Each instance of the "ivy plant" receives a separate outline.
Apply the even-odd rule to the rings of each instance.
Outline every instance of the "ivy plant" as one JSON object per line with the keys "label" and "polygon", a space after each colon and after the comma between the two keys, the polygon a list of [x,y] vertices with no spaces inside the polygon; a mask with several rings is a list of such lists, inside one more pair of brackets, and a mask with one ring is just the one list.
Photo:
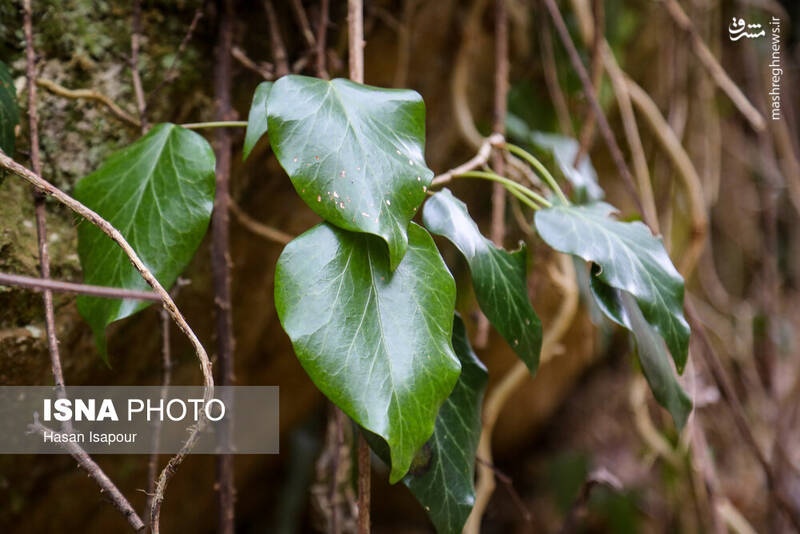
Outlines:
{"label": "ivy plant", "polygon": [[[473,505],[475,456],[481,429],[481,404],[488,373],[468,344],[466,329],[456,313],[456,284],[430,233],[450,240],[466,261],[477,301],[484,314],[532,374],[537,371],[543,328],[528,295],[529,252],[523,245],[513,253],[498,247],[482,235],[465,204],[448,189],[432,191],[433,173],[425,162],[425,104],[415,91],[377,88],[341,79],[328,80],[292,75],[258,85],[253,94],[243,149],[245,159],[264,135],[301,199],[324,220],[286,245],[275,269],[275,303],[278,316],[300,362],[316,386],[362,428],[375,452],[390,465],[390,482],[402,481],[423,505],[439,533],[460,533]],[[684,284],[659,238],[640,222],[623,222],[614,218],[615,208],[603,202],[595,171],[588,160],[573,168],[577,141],[535,131],[512,119],[508,131],[535,152],[548,154],[553,173],[530,151],[506,142],[504,149],[531,166],[544,185],[535,190],[485,168],[456,176],[496,181],[536,214],[529,223],[546,245],[589,264],[592,297],[603,314],[633,333],[642,369],[658,402],[668,410],[678,428],[684,426],[692,405],[676,380],[687,362],[689,327],[683,315]],[[174,124],[159,124],[135,143],[117,152],[76,186],[75,196],[118,227],[163,285],[171,285],[193,256],[208,226],[214,198],[214,156],[203,137]],[[109,240],[89,225],[79,226],[79,253],[86,282],[142,290],[144,284]],[[80,297],[78,307],[91,326],[104,354],[106,325],[142,310],[147,303]],[[572,200],[562,191],[554,174],[572,185]]]}
{"label": "ivy plant", "polygon": [[[158,124],[143,137],[129,146],[111,155],[98,170],[79,181],[74,192],[74,197],[96,211],[119,230],[162,285],[170,287],[188,263],[201,241],[209,224],[213,205],[215,185],[215,158],[209,143],[196,133],[172,124]],[[126,258],[123,251],[94,225],[83,221],[78,227],[78,252],[86,283],[143,290],[150,288]],[[106,356],[105,326],[133,314],[148,306],[150,302],[81,296],[77,300],[78,310],[91,326],[101,355]]]}

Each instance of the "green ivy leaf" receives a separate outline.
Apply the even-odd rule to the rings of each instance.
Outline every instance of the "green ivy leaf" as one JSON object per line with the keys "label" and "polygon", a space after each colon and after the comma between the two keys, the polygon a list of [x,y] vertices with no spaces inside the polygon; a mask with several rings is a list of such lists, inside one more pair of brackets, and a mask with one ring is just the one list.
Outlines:
{"label": "green ivy leaf", "polygon": [[477,225],[470,217],[465,204],[452,195],[448,189],[444,189],[427,200],[423,212],[423,222],[429,230],[450,240],[465,257],[469,265],[477,300],[489,320],[497,329],[533,374],[537,370],[542,340],[542,330],[541,323],[531,305],[527,292],[526,269],[526,252],[524,244],[516,252],[508,252],[495,246],[481,234]]}
{"label": "green ivy leaf", "polygon": [[10,157],[13,157],[15,145],[15,130],[16,126],[19,122],[19,111],[16,99],[16,91],[12,77],[5,63],[0,60],[0,149]]}
{"label": "green ivy leaf", "polygon": [[[101,215],[120,231],[163,287],[170,287],[191,259],[204,236],[210,220],[215,190],[214,154],[207,141],[198,134],[172,124],[159,124],[134,143],[110,156],[98,170],[79,181],[74,190],[74,197]],[[78,226],[78,252],[86,284],[145,290],[150,288],[130,263],[122,250],[93,225],[83,222]],[[91,326],[101,354],[106,357],[105,327],[112,322],[129,316],[147,307],[151,302],[99,298],[82,296],[77,299],[78,310]]]}
{"label": "green ivy leaf", "polygon": [[683,303],[684,289],[683,279],[673,266],[659,238],[654,237],[648,228],[640,222],[622,223],[608,216],[616,210],[611,206],[603,202],[581,206],[570,206],[558,205],[535,213],[535,225],[542,238],[552,247],[562,252],[572,254],[600,265],[602,270],[597,276],[605,283],[615,288],[626,291],[634,296],[644,317],[665,340],[680,374],[683,370],[688,356],[689,326],[683,315]]}
{"label": "green ivy leaf", "polygon": [[[591,291],[600,309],[613,321],[629,330],[636,340],[638,357],[645,377],[656,399],[671,415],[679,431],[684,427],[692,408],[692,402],[683,390],[675,377],[665,342],[645,318],[635,299],[631,294],[611,287],[602,282],[597,276],[593,276],[591,282]],[[594,266],[593,271],[599,270]]]}
{"label": "green ivy leaf", "polygon": [[488,379],[487,369],[473,352],[468,340],[462,320],[457,315],[454,321],[452,343],[463,370],[454,389],[439,411],[433,435],[417,456],[411,470],[403,481],[427,511],[439,534],[460,534],[474,504],[475,497],[474,478],[475,458],[482,427],[481,414],[483,395]]}
{"label": "green ivy leaf", "polygon": [[243,149],[243,160],[246,160],[255,145],[259,140],[267,131],[267,115],[266,106],[268,97],[272,88],[273,82],[264,82],[259,84],[254,93],[251,106],[248,117],[248,121]]}
{"label": "green ivy leaf", "polygon": [[275,279],[275,300],[277,313],[301,363],[318,388],[361,426],[383,438],[391,450],[391,483],[400,480],[407,472],[416,453],[431,436],[439,408],[451,392],[459,375],[460,365],[451,345],[452,324],[455,302],[455,284],[429,234],[415,223],[408,226],[408,252],[398,267],[391,272],[383,243],[371,236],[346,231],[324,222],[306,232],[287,245],[277,263]]}
{"label": "green ivy leaf", "polygon": [[267,100],[268,125],[272,149],[302,198],[322,218],[344,229],[378,235],[388,244],[391,269],[399,264],[407,248],[407,226],[422,201],[433,177],[424,160],[425,108],[421,96],[414,91],[376,88],[341,79],[330,81],[291,74],[276,81]]}

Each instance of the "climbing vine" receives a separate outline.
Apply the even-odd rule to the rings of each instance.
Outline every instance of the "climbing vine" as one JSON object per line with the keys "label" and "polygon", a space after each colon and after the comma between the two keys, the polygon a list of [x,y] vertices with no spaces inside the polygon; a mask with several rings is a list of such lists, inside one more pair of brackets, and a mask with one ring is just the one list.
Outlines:
{"label": "climbing vine", "polygon": [[[513,253],[497,247],[481,233],[466,205],[439,181],[425,163],[425,104],[415,91],[378,88],[341,79],[331,80],[290,75],[257,86],[246,126],[244,157],[264,135],[300,198],[324,221],[291,241],[278,259],[275,277],[275,306],[300,362],[317,387],[364,431],[373,450],[391,466],[390,482],[402,481],[423,505],[440,533],[460,533],[473,505],[476,450],[481,430],[480,408],[488,373],[469,346],[464,326],[455,311],[456,284],[431,235],[436,234],[453,243],[467,262],[479,307],[532,374],[537,370],[542,342],[542,325],[528,297],[529,252],[523,247]],[[657,400],[669,411],[678,429],[684,425],[692,405],[675,378],[687,362],[689,327],[682,313],[684,285],[660,241],[643,223],[617,221],[614,207],[599,200],[602,195],[590,162],[576,168],[565,164],[577,149],[577,142],[564,137],[530,131],[517,125],[520,147],[501,140],[493,147],[525,162],[536,179],[527,185],[486,168],[455,173],[444,179],[483,179],[499,183],[535,215],[527,222],[549,246],[591,265],[590,295],[606,317],[634,333],[642,370]],[[195,253],[209,224],[214,200],[214,154],[208,142],[200,134],[175,124],[156,124],[137,142],[108,156],[104,165],[78,183],[73,196],[117,228],[164,287],[172,285]],[[148,288],[122,251],[94,226],[82,222],[78,229],[78,250],[86,283],[135,290]],[[93,329],[100,353],[105,355],[105,327],[146,307],[150,302],[81,296],[77,307]],[[4,83],[0,97],[3,115],[2,150],[12,154],[14,137],[5,131],[17,113]],[[569,181],[573,198],[569,199],[553,174]],[[533,154],[546,155],[556,165],[552,172]]]}
{"label": "climbing vine", "polygon": [[[453,243],[468,265],[475,296],[483,313],[532,375],[537,371],[545,333],[529,298],[527,282],[531,261],[526,247],[509,252],[484,237],[465,204],[445,186],[453,180],[476,179],[495,182],[524,207],[523,226],[555,250],[586,263],[590,273],[587,296],[607,318],[630,331],[637,344],[639,362],[656,400],[668,411],[678,429],[683,427],[693,406],[676,379],[687,364],[690,328],[683,314],[684,283],[660,240],[644,223],[618,221],[615,208],[605,202],[590,161],[585,157],[573,166],[579,147],[577,140],[533,130],[518,117],[506,117],[509,138],[492,136],[473,162],[435,178],[425,159],[425,103],[415,90],[376,88],[350,80],[287,75],[255,87],[247,121],[152,125],[138,140],[108,156],[99,168],[78,182],[73,193],[78,212],[90,218],[78,225],[78,251],[85,283],[134,291],[172,287],[197,250],[210,225],[215,199],[215,153],[197,129],[245,126],[244,158],[252,157],[254,145],[264,136],[301,200],[324,221],[288,242],[276,264],[274,297],[277,314],[301,364],[319,390],[357,424],[375,454],[390,466],[390,482],[403,482],[421,503],[440,533],[461,533],[474,505],[476,453],[482,429],[481,406],[489,374],[470,346],[464,324],[456,311],[456,283],[431,234]],[[106,326],[145,309],[153,300],[113,299],[82,295],[77,308],[92,329],[99,353],[106,359]],[[5,65],[0,62],[0,143],[5,167],[41,185],[12,162],[19,114],[13,83]],[[486,149],[523,167],[527,182],[504,172],[504,164],[489,166]]]}

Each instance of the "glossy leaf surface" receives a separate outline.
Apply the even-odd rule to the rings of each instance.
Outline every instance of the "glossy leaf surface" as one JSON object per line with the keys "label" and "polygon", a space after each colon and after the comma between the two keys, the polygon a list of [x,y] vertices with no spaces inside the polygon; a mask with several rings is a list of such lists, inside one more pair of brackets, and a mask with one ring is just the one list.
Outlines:
{"label": "glossy leaf surface", "polygon": [[[98,170],[79,181],[74,190],[74,197],[101,215],[120,231],[162,285],[169,288],[191,259],[204,236],[210,220],[214,198],[215,183],[214,154],[207,141],[198,134],[172,124],[159,124],[133,144],[111,155]],[[144,290],[150,288],[130,263],[122,250],[95,226],[83,221],[78,228],[78,251],[85,283],[90,284]],[[108,299],[82,296],[77,299],[78,310],[91,326],[101,353],[105,356],[105,327],[112,322],[134,314],[152,303],[143,301]]]}
{"label": "glossy leaf surface", "polygon": [[469,265],[476,297],[481,308],[488,319],[497,329],[533,374],[537,369],[542,340],[542,326],[528,298],[526,274],[526,251],[524,245],[517,251],[511,252],[498,248],[481,234],[477,225],[470,217],[465,204],[455,197],[447,188],[428,198],[423,210],[423,222],[429,230],[450,240],[465,257]]}
{"label": "glossy leaf surface", "polygon": [[323,223],[302,234],[285,247],[276,267],[275,290],[276,309],[284,329],[291,339],[298,359],[318,388],[361,426],[383,438],[390,447],[392,469],[390,480],[395,483],[406,474],[416,453],[431,436],[439,408],[452,391],[459,375],[460,365],[451,345],[451,339],[455,299],[455,284],[429,234],[413,222],[409,227],[408,253],[394,271],[390,270],[385,245],[373,236],[351,232]]}
{"label": "glossy leaf surface", "polygon": [[272,82],[262,82],[257,87],[254,93],[248,117],[248,121],[243,148],[243,160],[247,159],[254,146],[267,131],[267,110],[266,108],[267,100],[273,84]]}
{"label": "glossy leaf surface", "polygon": [[439,534],[460,534],[473,507],[475,498],[474,477],[475,457],[481,432],[481,410],[483,395],[488,379],[487,370],[471,349],[462,320],[456,315],[453,330],[453,347],[461,363],[462,371],[454,389],[440,409],[433,435],[417,456],[412,469],[403,481],[427,511]]}
{"label": "glossy leaf surface", "polygon": [[0,149],[11,157],[13,157],[15,145],[15,129],[19,121],[19,111],[16,99],[16,91],[13,79],[5,63],[0,60]]}
{"label": "glossy leaf surface", "polygon": [[296,190],[311,209],[327,221],[341,228],[380,236],[388,245],[392,269],[399,264],[407,248],[407,226],[422,202],[433,175],[424,161],[425,109],[421,96],[413,91],[370,87],[342,79],[328,80],[292,75],[277,80],[269,94],[267,109],[271,146],[279,161],[290,177]]}
{"label": "glossy leaf surface", "polygon": [[609,216],[616,210],[605,202],[581,206],[568,206],[558,205],[536,212],[535,225],[542,238],[554,249],[581,257],[600,266],[599,279],[610,286],[628,292],[634,296],[645,318],[664,339],[671,353],[679,372],[683,371],[688,355],[689,326],[683,315],[683,303],[684,289],[683,279],[673,266],[660,238],[656,238],[645,225],[639,222],[625,223],[617,221]]}

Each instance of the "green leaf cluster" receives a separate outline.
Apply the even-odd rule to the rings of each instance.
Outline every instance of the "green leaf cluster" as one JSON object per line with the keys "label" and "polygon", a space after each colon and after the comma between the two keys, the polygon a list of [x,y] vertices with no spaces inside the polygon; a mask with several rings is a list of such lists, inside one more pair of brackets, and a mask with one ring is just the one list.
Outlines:
{"label": "green leaf cluster", "polygon": [[[656,399],[670,411],[677,426],[682,427],[692,406],[676,381],[669,360],[668,352],[681,374],[688,358],[689,326],[683,315],[684,282],[672,264],[660,238],[656,238],[645,225],[639,222],[624,223],[609,217],[616,210],[608,204],[600,202],[581,206],[556,205],[535,214],[536,229],[544,241],[557,250],[577,256],[597,266],[591,281],[592,292],[600,308],[609,318],[632,331],[638,343],[640,360]],[[658,350],[664,343],[669,350]]]}
{"label": "green leaf cluster", "polygon": [[[280,319],[295,348],[296,355],[318,388],[363,428],[381,437],[390,448],[392,483],[406,475],[416,454],[431,436],[439,409],[454,387],[461,368],[451,346],[452,320],[455,304],[455,284],[428,232],[410,222],[424,198],[433,175],[424,161],[425,107],[417,92],[375,88],[340,79],[329,81],[301,76],[287,76],[276,81],[268,91],[265,106],[254,97],[254,107],[265,111],[271,147],[303,201],[327,222],[294,239],[285,249],[276,268],[275,301]],[[258,119],[253,131],[260,131]]]}
{"label": "green leaf cluster", "polygon": [[326,223],[311,229],[288,244],[278,261],[275,278],[275,299],[277,312],[284,329],[292,340],[297,357],[318,388],[361,426],[382,437],[390,447],[392,468],[390,480],[395,483],[406,474],[415,455],[431,435],[439,408],[452,390],[459,375],[460,365],[451,345],[452,324],[456,293],[455,284],[428,232],[412,223],[408,232],[408,250],[400,265],[392,272],[383,243],[372,236],[346,231]]}
{"label": "green leaf cluster", "polygon": [[[320,390],[364,428],[374,446],[391,464],[390,482],[402,479],[428,512],[439,532],[460,532],[473,506],[475,453],[481,429],[480,408],[487,372],[471,351],[462,322],[457,318],[453,327],[455,284],[428,232],[411,221],[425,197],[433,176],[424,161],[425,109],[421,97],[413,91],[380,89],[341,80],[327,81],[299,76],[286,76],[269,87],[262,83],[253,99],[246,141],[248,150],[265,131],[259,113],[266,114],[271,147],[302,199],[326,222],[301,235],[286,247],[276,269],[275,300],[278,314],[302,365]],[[423,220],[428,229],[451,240],[468,259],[480,307],[534,373],[541,346],[541,324],[527,297],[525,249],[510,253],[492,246],[470,219],[465,206],[445,190],[428,199]]]}
{"label": "green leaf cluster", "polygon": [[[272,149],[302,200],[324,220],[288,244],[277,262],[274,294],[277,314],[299,361],[317,387],[363,429],[374,449],[391,465],[390,482],[403,481],[424,506],[439,533],[460,533],[473,505],[475,454],[481,430],[481,405],[488,374],[469,346],[464,325],[455,313],[456,285],[428,230],[452,242],[468,263],[477,302],[488,319],[532,373],[537,370],[543,329],[528,296],[526,248],[509,253],[484,237],[462,202],[446,189],[430,195],[422,213],[425,229],[412,221],[426,197],[434,174],[425,163],[425,105],[415,91],[376,88],[340,79],[330,81],[294,75],[261,84],[254,91],[243,148],[244,159],[267,132]],[[643,370],[657,399],[667,408],[680,428],[692,407],[674,375],[670,355],[680,373],[687,361],[689,328],[682,314],[683,282],[661,244],[642,223],[623,223],[612,218],[613,206],[600,202],[571,206],[545,168],[531,155],[512,147],[543,174],[558,197],[554,202],[508,179],[480,170],[471,175],[495,180],[530,200],[538,233],[550,246],[596,265],[590,286],[600,310],[634,333]],[[173,124],[158,124],[135,143],[111,155],[103,165],[76,185],[75,196],[118,228],[163,286],[171,286],[191,259],[207,230],[214,202],[214,155],[208,143],[198,134]],[[94,226],[79,225],[79,253],[86,283],[144,290],[146,285],[118,248]],[[586,160],[573,169],[577,141],[531,131],[516,125],[527,144],[548,152],[562,179],[570,180],[583,201],[602,197],[593,166]],[[146,308],[146,302],[79,297],[78,308],[89,323],[104,356],[106,326]],[[0,113],[10,113],[5,105],[0,64]],[[0,129],[0,142],[6,143],[6,119]]]}

